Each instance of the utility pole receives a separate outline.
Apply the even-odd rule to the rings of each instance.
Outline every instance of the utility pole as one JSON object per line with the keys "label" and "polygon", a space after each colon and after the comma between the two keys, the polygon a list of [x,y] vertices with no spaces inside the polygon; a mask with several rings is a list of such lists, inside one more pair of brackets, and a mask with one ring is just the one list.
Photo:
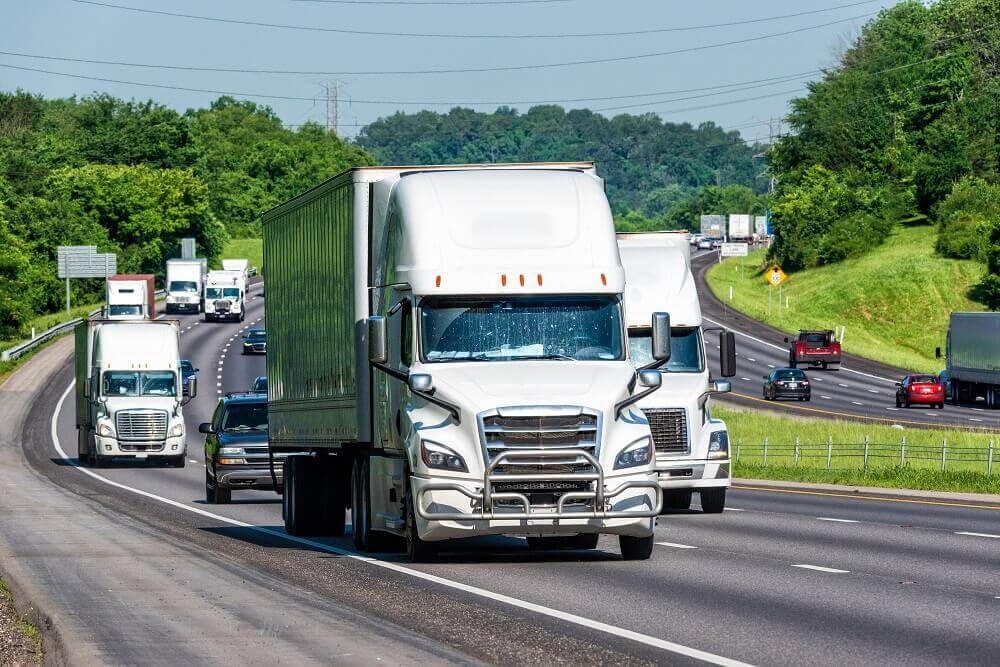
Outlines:
{"label": "utility pole", "polygon": [[340,80],[337,79],[324,82],[324,87],[326,95],[326,130],[338,135],[338,105],[340,88],[343,82]]}

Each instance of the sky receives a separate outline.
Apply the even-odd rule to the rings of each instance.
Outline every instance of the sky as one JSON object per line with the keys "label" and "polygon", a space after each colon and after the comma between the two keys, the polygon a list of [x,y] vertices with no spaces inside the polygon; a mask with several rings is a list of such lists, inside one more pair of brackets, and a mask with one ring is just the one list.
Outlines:
{"label": "sky", "polygon": [[[223,91],[270,106],[290,127],[311,120],[327,123],[327,91],[337,90],[338,133],[352,138],[366,123],[399,111],[446,110],[458,104],[485,112],[504,104],[525,112],[535,102],[556,102],[567,108],[590,108],[606,115],[655,112],[668,122],[712,122],[740,131],[744,138],[766,138],[773,128],[818,69],[831,67],[867,20],[896,0],[772,0],[753,2],[733,0],[375,0],[0,0],[0,91],[22,90],[55,97],[105,92],[128,99],[151,99],[179,110],[206,106]],[[132,65],[74,62],[60,59],[99,60]]]}

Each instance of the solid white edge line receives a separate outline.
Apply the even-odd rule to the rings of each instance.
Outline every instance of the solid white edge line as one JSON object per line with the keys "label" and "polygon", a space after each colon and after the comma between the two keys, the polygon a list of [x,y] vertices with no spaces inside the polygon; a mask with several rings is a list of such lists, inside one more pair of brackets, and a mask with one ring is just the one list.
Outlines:
{"label": "solid white edge line", "polygon": [[57,403],[51,422],[51,438],[57,453],[70,466],[103,483],[198,515],[252,531],[367,563],[385,569],[410,576],[510,606],[546,616],[575,625],[712,664],[728,667],[750,667],[749,664],[580,616],[441,577],[316,541],[289,535],[283,532],[258,526],[216,514],[113,481],[81,466],[79,462],[67,456],[61,446],[57,432],[57,418],[61,411],[63,403],[72,390],[75,382],[71,382]]}
{"label": "solid white edge line", "polygon": [[980,537],[996,539],[1000,539],[1000,535],[972,532],[962,531],[958,531],[954,533],[957,535]]}
{"label": "solid white edge line", "polygon": [[670,547],[680,549],[697,549],[698,547],[694,546],[668,542],[655,542],[655,544],[666,547]]}
{"label": "solid white edge line", "polygon": [[849,571],[845,570],[805,564],[793,564],[792,567],[813,570],[828,573],[849,573]]}
{"label": "solid white edge line", "polygon": [[[718,326],[722,326],[732,331],[736,334],[757,342],[787,354],[788,350],[784,348],[734,329],[727,327],[723,324],[703,316],[703,320],[710,322]],[[894,383],[894,380],[844,367],[842,366],[840,370],[890,383]]]}
{"label": "solid white edge line", "polygon": [[859,520],[854,520],[837,518],[823,517],[817,517],[816,516],[817,520],[832,522],[845,523],[859,523]]}

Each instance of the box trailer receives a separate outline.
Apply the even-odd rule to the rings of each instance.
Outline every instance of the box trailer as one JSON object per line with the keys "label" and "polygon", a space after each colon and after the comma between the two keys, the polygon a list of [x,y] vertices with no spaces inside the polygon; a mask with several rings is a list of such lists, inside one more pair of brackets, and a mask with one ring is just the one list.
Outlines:
{"label": "box trailer", "polygon": [[108,278],[106,286],[107,315],[109,319],[155,319],[155,297],[154,276],[150,274],[116,274]]}
{"label": "box trailer", "polygon": [[[952,312],[946,342],[946,366],[948,377],[949,398],[954,401],[964,403],[983,398],[988,408],[1000,408],[1000,312]],[[940,358],[941,352],[939,347],[936,352]]]}
{"label": "box trailer", "polygon": [[203,292],[207,275],[207,260],[202,257],[192,259],[168,259],[166,265],[166,313],[191,312],[196,313],[201,312],[203,301]]}
{"label": "box trailer", "polygon": [[[340,534],[345,529],[345,507],[350,506],[357,548],[371,550],[401,537],[412,560],[432,558],[443,540],[476,535],[511,534],[529,537],[529,543],[593,547],[600,533],[617,534],[625,558],[649,558],[661,494],[655,474],[648,422],[632,405],[659,385],[659,373],[637,373],[628,360],[622,306],[624,282],[609,205],[592,163],[355,168],[263,215],[268,317],[269,444],[272,451],[292,454],[285,465],[283,509],[286,530],[293,534]],[[669,338],[669,327],[657,320],[654,335]]]}

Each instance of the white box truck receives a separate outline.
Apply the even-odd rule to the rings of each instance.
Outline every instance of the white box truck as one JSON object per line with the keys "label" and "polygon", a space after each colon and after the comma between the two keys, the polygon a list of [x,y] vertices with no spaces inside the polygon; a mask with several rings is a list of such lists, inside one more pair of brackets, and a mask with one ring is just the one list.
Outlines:
{"label": "white box truck", "polygon": [[179,350],[179,325],[177,321],[88,320],[75,328],[76,423],[78,431],[78,455],[80,462],[102,467],[117,458],[159,459],[174,467],[185,467],[186,435],[182,406],[197,395],[196,379],[190,378],[187,397],[183,395]]}
{"label": "white box truck", "polygon": [[[592,163],[351,169],[263,215],[268,313],[269,444],[272,451],[292,453],[284,467],[283,517],[291,534],[341,534],[349,504],[357,548],[371,551],[402,537],[411,560],[432,559],[446,539],[493,534],[526,535],[531,545],[593,548],[599,534],[616,534],[625,559],[648,559],[661,499],[648,423],[632,404],[657,388],[661,373],[637,373],[628,360],[622,305],[624,282],[608,203]],[[652,333],[659,343],[670,331],[660,325]]]}
{"label": "white box truck", "polygon": [[751,216],[747,214],[729,214],[729,224],[728,237],[730,241],[749,241],[753,235]]}
{"label": "white box truck", "polygon": [[245,274],[241,271],[216,270],[207,272],[204,293],[204,320],[230,320],[243,322],[245,316],[245,303],[247,282]]}
{"label": "white box truck", "polygon": [[106,289],[107,315],[108,319],[127,320],[139,320],[154,319],[155,312],[154,276],[150,274],[117,274],[109,277],[106,282]]}
{"label": "white box truck", "polygon": [[230,271],[238,271],[244,274],[247,281],[248,281],[251,274],[251,268],[248,259],[225,259],[221,261],[223,270]]}
{"label": "white box truck", "polygon": [[[668,233],[618,234],[618,244],[626,278],[625,304],[631,361],[638,369],[656,369],[663,375],[660,389],[636,404],[649,425],[655,450],[655,467],[664,496],[664,509],[688,509],[693,491],[699,492],[702,509],[709,513],[723,512],[727,490],[731,483],[731,465],[728,433],[725,423],[711,417],[708,401],[711,396],[729,391],[730,381],[713,379],[707,361],[703,323],[695,282],[690,267],[690,248],[681,238]],[[653,346],[650,322],[656,312],[670,315],[670,354],[666,360],[657,360],[652,356]],[[720,378],[735,376],[735,342],[733,333],[720,330]]]}
{"label": "white box truck", "polygon": [[207,261],[204,257],[193,259],[169,259],[166,263],[166,314],[186,312],[200,313],[202,309],[205,280],[207,273]]}
{"label": "white box truck", "polygon": [[[988,408],[1000,408],[1000,312],[952,312],[945,347],[948,398],[958,403],[971,403],[982,397]],[[937,347],[936,356],[941,357],[941,349]]]}

